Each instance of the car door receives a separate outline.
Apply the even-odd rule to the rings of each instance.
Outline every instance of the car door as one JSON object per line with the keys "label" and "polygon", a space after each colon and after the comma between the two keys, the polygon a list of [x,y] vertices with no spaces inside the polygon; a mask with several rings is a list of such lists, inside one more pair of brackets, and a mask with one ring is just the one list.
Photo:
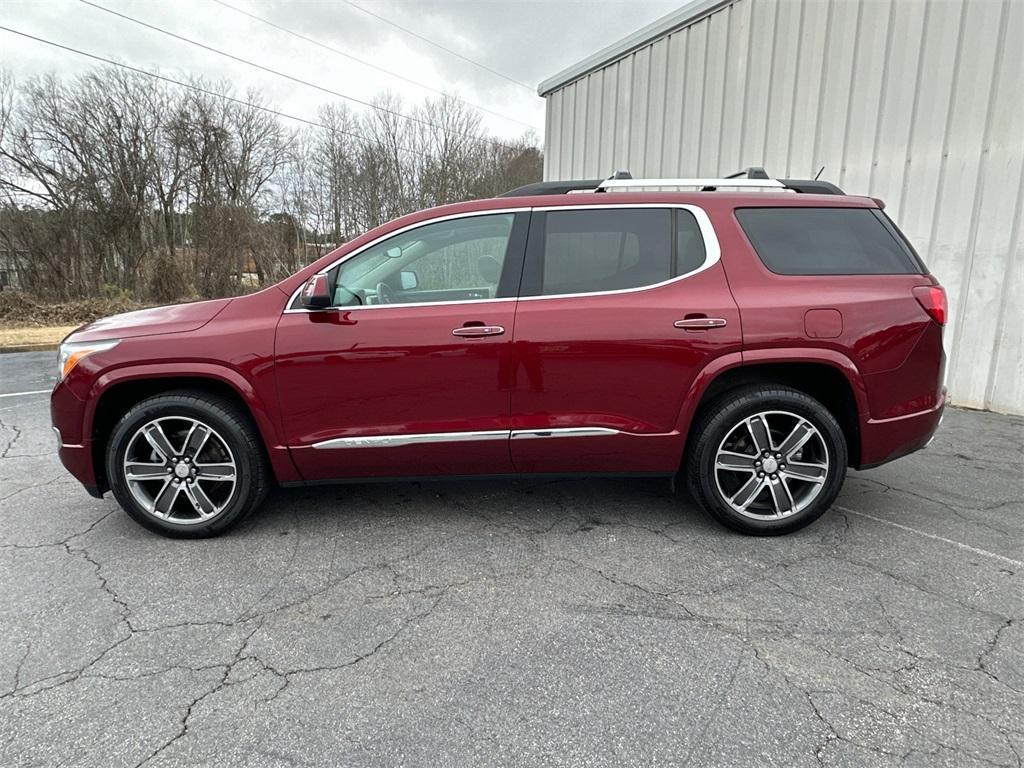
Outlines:
{"label": "car door", "polygon": [[276,369],[283,425],[296,466],[306,480],[359,477],[402,477],[513,472],[508,449],[510,422],[510,385],[500,378],[509,367],[512,327],[529,213],[484,211],[417,224],[371,243],[326,271],[333,293],[333,307],[322,311],[302,309],[295,298],[280,320],[276,340]]}
{"label": "car door", "polygon": [[666,473],[678,469],[684,439],[675,429],[684,396],[698,373],[712,357],[741,349],[740,319],[719,260],[719,244],[707,215],[699,207],[658,205],[588,205],[534,210],[514,334],[511,455],[516,469],[523,473],[632,472]]}

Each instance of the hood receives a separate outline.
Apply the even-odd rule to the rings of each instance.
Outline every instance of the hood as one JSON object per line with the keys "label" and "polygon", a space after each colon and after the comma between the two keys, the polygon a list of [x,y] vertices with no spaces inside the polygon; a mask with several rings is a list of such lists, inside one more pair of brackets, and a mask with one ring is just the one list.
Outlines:
{"label": "hood", "polygon": [[209,322],[233,300],[229,298],[150,308],[106,317],[85,325],[73,332],[75,341],[95,341],[114,338],[118,339],[195,331]]}

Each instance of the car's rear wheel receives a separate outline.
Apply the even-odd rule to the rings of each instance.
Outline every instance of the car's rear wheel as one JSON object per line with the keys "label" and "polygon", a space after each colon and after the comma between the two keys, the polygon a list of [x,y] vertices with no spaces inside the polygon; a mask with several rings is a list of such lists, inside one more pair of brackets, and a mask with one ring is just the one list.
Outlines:
{"label": "car's rear wheel", "polygon": [[190,538],[215,536],[235,525],[260,504],[267,491],[269,476],[258,433],[247,414],[229,400],[198,392],[176,391],[149,398],[133,406],[115,426],[108,444],[106,466],[111,488],[119,503],[133,519],[150,529],[171,537]]}
{"label": "car's rear wheel", "polygon": [[799,391],[779,386],[755,386],[732,391],[710,406],[695,427],[685,467],[690,490],[704,509],[726,526],[751,535],[775,535],[793,532],[813,522],[831,506],[844,481],[847,463],[847,445],[842,431],[834,416],[820,402]]}

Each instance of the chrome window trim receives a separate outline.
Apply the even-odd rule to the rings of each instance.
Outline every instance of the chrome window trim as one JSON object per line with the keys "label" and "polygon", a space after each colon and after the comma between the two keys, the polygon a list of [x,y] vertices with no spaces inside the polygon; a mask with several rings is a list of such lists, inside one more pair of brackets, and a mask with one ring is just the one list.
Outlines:
{"label": "chrome window trim", "polygon": [[352,311],[411,308],[427,306],[443,306],[558,299],[623,294],[652,290],[691,277],[716,265],[721,259],[721,247],[713,226],[705,210],[699,206],[687,203],[610,203],[574,205],[562,205],[504,208],[459,213],[421,221],[388,233],[337,259],[317,274],[325,274],[340,264],[387,239],[413,229],[439,222],[477,216],[535,211],[546,211],[642,208],[684,209],[691,213],[696,220],[704,241],[706,254],[703,264],[696,269],[657,283],[631,288],[592,292],[467,300],[348,306],[313,310],[302,308],[291,308],[305,284],[298,286],[286,302],[283,314],[308,314],[318,312],[343,310],[347,312]]}
{"label": "chrome window trim", "polygon": [[318,450],[356,448],[387,448],[418,444],[461,442],[515,439],[612,436],[623,434],[620,430],[602,427],[572,427],[561,428],[518,430],[500,430],[380,435],[337,438],[321,441],[308,446]]}
{"label": "chrome window trim", "polygon": [[479,299],[469,300],[455,300],[428,302],[414,302],[373,305],[358,305],[342,307],[330,307],[318,310],[300,309],[286,309],[283,314],[306,314],[333,311],[342,311],[346,312],[355,311],[389,309],[412,308],[431,306],[441,306],[470,304],[474,305],[481,304],[491,304],[505,302],[516,302],[516,297]]}
{"label": "chrome window trim", "polygon": [[673,203],[625,203],[619,204],[570,205],[562,206],[539,206],[532,209],[541,211],[641,208],[660,208],[688,210],[697,221],[705,246],[705,259],[701,266],[693,270],[657,283],[630,288],[604,291],[530,296],[520,296],[518,301],[530,301],[624,294],[651,290],[680,281],[713,267],[720,261],[721,249],[717,236],[709,217],[704,209],[693,204]]}

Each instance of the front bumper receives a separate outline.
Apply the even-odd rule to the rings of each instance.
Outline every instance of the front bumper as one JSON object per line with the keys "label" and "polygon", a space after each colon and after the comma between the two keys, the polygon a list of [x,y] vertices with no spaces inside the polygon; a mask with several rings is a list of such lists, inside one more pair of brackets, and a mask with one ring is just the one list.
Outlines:
{"label": "front bumper", "polygon": [[51,423],[58,440],[58,455],[63,465],[85,488],[90,495],[101,499],[102,495],[94,465],[91,436],[84,434],[86,403],[77,397],[67,385],[66,381],[61,381],[54,389],[51,395]]}
{"label": "front bumper", "polygon": [[936,406],[930,409],[888,419],[870,419],[861,422],[861,456],[857,469],[867,469],[889,462],[925,447],[931,440],[942,418],[946,401],[945,391],[943,391]]}

